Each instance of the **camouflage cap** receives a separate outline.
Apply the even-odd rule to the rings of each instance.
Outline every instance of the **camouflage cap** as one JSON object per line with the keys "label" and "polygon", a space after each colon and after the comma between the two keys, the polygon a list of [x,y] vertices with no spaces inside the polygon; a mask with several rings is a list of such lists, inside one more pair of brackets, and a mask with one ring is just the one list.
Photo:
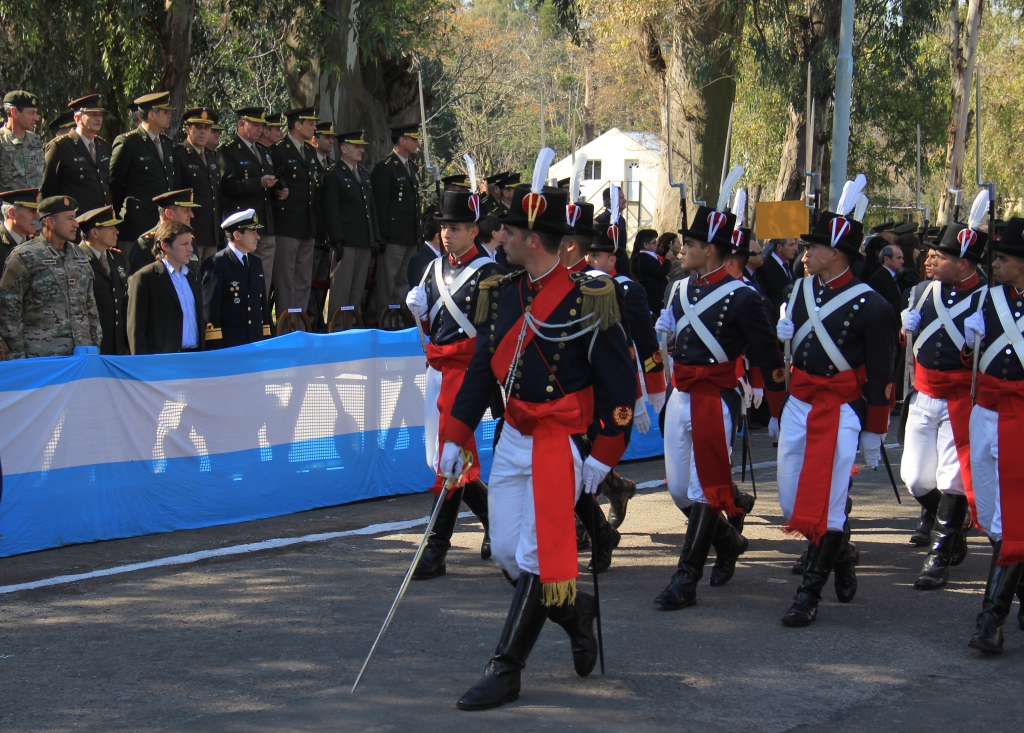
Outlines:
{"label": "camouflage cap", "polygon": [[53,196],[42,200],[38,206],[38,211],[40,218],[44,218],[48,216],[70,211],[75,213],[78,205],[76,199],[66,196]]}

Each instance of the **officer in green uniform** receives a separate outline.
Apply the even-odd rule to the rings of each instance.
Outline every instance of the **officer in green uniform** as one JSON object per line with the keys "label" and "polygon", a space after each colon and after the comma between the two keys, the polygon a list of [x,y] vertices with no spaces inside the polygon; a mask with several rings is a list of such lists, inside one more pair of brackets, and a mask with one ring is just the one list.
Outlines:
{"label": "officer in green uniform", "polygon": [[420,217],[420,199],[418,187],[418,168],[412,158],[419,146],[420,136],[418,123],[391,128],[393,151],[374,167],[371,177],[379,229],[384,249],[378,258],[378,305],[403,303],[410,286],[406,279],[409,261],[422,242],[422,233]]}
{"label": "officer in green uniform", "polygon": [[133,101],[140,114],[140,124],[135,130],[118,136],[114,141],[110,164],[110,188],[115,209],[120,212],[123,223],[119,228],[120,248],[130,264],[136,241],[142,234],[158,225],[159,216],[154,197],[169,191],[173,188],[173,140],[162,132],[170,125],[172,111],[169,92],[144,95]]}
{"label": "officer in green uniform", "polygon": [[0,207],[3,223],[0,227],[0,276],[3,272],[5,261],[16,246],[36,236],[38,217],[37,208],[41,198],[38,189],[30,188],[0,193]]}
{"label": "officer in green uniform", "polygon": [[59,195],[66,195],[75,199],[83,210],[91,210],[112,205],[113,201],[109,185],[111,150],[110,144],[98,135],[103,123],[105,111],[100,105],[100,94],[91,94],[72,101],[68,104],[76,125],[75,129],[52,140],[46,145],[41,190],[43,198]]}
{"label": "officer in green uniform", "polygon": [[102,329],[102,338],[100,344],[100,353],[106,355],[122,355],[127,353],[127,269],[124,260],[116,246],[118,235],[116,227],[122,222],[116,218],[112,206],[105,206],[87,212],[77,217],[83,241],[78,247],[87,259],[93,271],[93,290]]}
{"label": "officer in green uniform", "polygon": [[313,106],[289,110],[286,114],[288,133],[271,147],[271,158],[275,174],[284,182],[289,192],[286,199],[273,201],[276,246],[273,287],[276,293],[276,305],[279,312],[289,309],[305,309],[308,304],[313,273],[313,256],[317,225],[318,195],[319,191],[315,149],[310,142],[316,130],[317,118]]}
{"label": "officer in green uniform", "polygon": [[99,346],[101,338],[100,320],[93,289],[93,273],[84,254],[73,245],[79,226],[75,217],[76,202],[69,197],[52,197],[41,201],[38,211],[43,227],[42,235],[20,245],[9,256],[0,284],[0,336],[11,359],[72,355],[76,346]]}
{"label": "officer in green uniform", "polygon": [[0,130],[0,192],[41,186],[44,155],[42,140],[33,130],[39,118],[37,97],[32,93],[18,90],[10,92],[4,97],[3,106],[6,122]]}
{"label": "officer in green uniform", "polygon": [[183,117],[187,139],[174,148],[174,189],[191,189],[193,193],[192,201],[199,206],[192,209],[193,217],[192,222],[186,221],[194,230],[193,246],[200,262],[205,261],[225,245],[220,227],[221,187],[216,155],[206,149],[207,140],[214,122],[215,113],[207,107],[195,107],[184,112]]}

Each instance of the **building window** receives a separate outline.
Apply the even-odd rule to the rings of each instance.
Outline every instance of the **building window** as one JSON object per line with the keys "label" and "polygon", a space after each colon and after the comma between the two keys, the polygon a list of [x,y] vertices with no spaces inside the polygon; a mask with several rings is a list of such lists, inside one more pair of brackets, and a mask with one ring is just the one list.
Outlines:
{"label": "building window", "polygon": [[585,165],[584,180],[602,180],[602,165],[601,160],[588,160]]}

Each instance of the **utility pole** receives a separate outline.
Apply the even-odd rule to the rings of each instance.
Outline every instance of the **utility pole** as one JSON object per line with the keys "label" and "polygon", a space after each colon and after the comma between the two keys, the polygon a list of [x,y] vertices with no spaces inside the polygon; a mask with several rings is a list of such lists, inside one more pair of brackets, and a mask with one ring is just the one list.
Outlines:
{"label": "utility pole", "polygon": [[540,90],[540,136],[541,140],[540,144],[542,149],[546,146],[545,116],[544,109],[544,90],[543,81],[541,81]]}
{"label": "utility pole", "polygon": [[834,212],[838,205],[847,176],[847,165],[849,153],[850,116],[851,109],[853,62],[852,52],[855,4],[855,0],[842,0],[839,47],[836,71],[835,94],[829,200],[829,210]]}

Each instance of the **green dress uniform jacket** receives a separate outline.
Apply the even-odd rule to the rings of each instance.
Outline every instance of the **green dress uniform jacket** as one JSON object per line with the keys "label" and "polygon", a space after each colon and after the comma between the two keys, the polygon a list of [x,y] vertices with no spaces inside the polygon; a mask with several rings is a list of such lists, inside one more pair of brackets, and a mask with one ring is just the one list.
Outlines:
{"label": "green dress uniform jacket", "polygon": [[218,147],[217,151],[222,193],[222,213],[225,218],[233,213],[250,208],[254,209],[259,221],[265,228],[262,236],[273,236],[275,232],[271,204],[276,188],[264,189],[261,183],[262,175],[274,175],[273,164],[262,146],[255,144],[258,153],[254,154],[247,144],[236,134],[234,138]]}
{"label": "green dress uniform jacket", "polygon": [[93,271],[93,290],[102,329],[102,338],[99,346],[101,355],[120,355],[127,354],[127,286],[128,278],[126,266],[120,251],[115,249],[107,251],[107,259],[110,270],[109,275],[104,269],[92,249],[84,243],[77,245],[87,259]]}
{"label": "green dress uniform jacket", "polygon": [[0,279],[0,334],[12,360],[18,358],[73,355],[75,346],[99,346],[102,335],[99,315],[93,289],[93,272],[84,255],[70,242],[59,250],[40,237],[18,245],[8,259],[3,275]]}
{"label": "green dress uniform jacket", "polygon": [[379,231],[382,239],[386,244],[394,244],[408,246],[419,246],[422,240],[422,228],[420,220],[420,201],[418,188],[417,167],[410,159],[411,174],[394,151],[373,168],[372,181],[374,202],[376,207]]}
{"label": "green dress uniform jacket", "polygon": [[290,192],[285,200],[278,200],[274,196],[273,205],[275,234],[302,240],[314,239],[317,231],[318,190],[317,177],[317,164],[315,148],[308,143],[303,142],[301,155],[288,134],[272,146],[270,150],[274,173]]}
{"label": "green dress uniform jacket", "polygon": [[78,212],[82,213],[113,204],[110,183],[111,145],[99,136],[94,137],[95,162],[90,155],[84,141],[76,130],[51,140],[46,146],[40,193],[42,198],[60,195],[74,198],[78,205]]}
{"label": "green dress uniform jacket", "polygon": [[[141,235],[158,224],[158,206],[152,198],[173,189],[173,144],[170,138],[162,133],[159,136],[163,159],[162,163],[156,146],[146,130],[140,125],[136,130],[120,135],[114,140],[110,163],[110,189],[116,211],[123,212],[124,222],[118,226],[120,241],[134,241]],[[128,197],[132,199],[125,208],[125,201]]]}
{"label": "green dress uniform jacket", "polygon": [[375,208],[375,196],[368,171],[359,166],[360,181],[356,180],[351,170],[345,162],[339,160],[325,173],[321,204],[329,241],[334,245],[349,247],[374,247],[382,240],[378,225],[378,217]]}
{"label": "green dress uniform jacket", "polygon": [[221,216],[221,189],[220,176],[216,155],[206,150],[202,155],[186,140],[175,147],[174,170],[174,186],[172,190],[191,188],[193,192],[193,202],[201,207],[192,210],[194,217],[190,225],[195,233],[194,245],[197,251],[199,247],[215,247],[219,249],[225,246],[224,236],[220,228]]}

